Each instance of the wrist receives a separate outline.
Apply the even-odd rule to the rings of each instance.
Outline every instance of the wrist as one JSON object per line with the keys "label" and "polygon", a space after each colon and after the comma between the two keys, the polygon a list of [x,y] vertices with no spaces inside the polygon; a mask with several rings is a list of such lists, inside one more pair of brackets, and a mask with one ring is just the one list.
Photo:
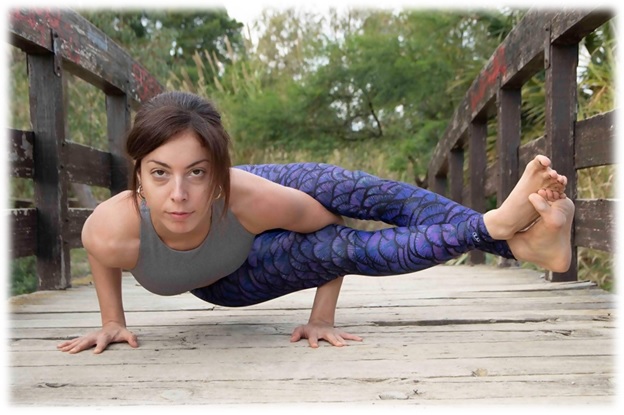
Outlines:
{"label": "wrist", "polygon": [[117,326],[121,327],[126,328],[126,326],[125,322],[121,322],[116,320],[110,320],[106,321],[103,321],[102,323],[102,327],[113,326]]}
{"label": "wrist", "polygon": [[328,325],[333,327],[335,322],[333,318],[315,317],[311,316],[308,321],[308,324],[323,325]]}

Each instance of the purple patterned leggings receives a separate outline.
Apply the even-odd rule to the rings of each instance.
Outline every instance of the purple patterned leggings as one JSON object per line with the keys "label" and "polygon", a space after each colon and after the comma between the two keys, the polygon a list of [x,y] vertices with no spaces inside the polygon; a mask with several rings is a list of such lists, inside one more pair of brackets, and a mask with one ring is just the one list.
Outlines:
{"label": "purple patterned leggings", "polygon": [[320,286],[338,277],[348,274],[382,276],[416,272],[447,261],[474,248],[508,258],[514,258],[506,242],[492,239],[487,232],[481,214],[435,193],[406,183],[382,179],[360,171],[348,171],[333,165],[313,163],[294,163],[290,164],[245,165],[236,167],[285,186],[298,189],[312,196],[331,212],[356,219],[381,221],[396,227],[374,231],[362,231],[339,225],[331,225],[312,233],[303,234],[279,229],[268,231],[256,236],[247,260],[238,270],[211,285],[190,291],[196,296],[210,303],[233,307],[253,305],[297,291]]}

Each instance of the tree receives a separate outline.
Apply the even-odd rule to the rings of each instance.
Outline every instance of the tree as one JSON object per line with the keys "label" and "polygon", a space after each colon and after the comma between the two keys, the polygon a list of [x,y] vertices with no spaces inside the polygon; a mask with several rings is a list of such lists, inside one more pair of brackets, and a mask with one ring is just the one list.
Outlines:
{"label": "tree", "polygon": [[121,11],[81,11],[82,15],[127,50],[130,55],[145,66],[153,74],[164,83],[168,77],[171,70],[185,68],[193,80],[198,80],[193,57],[196,52],[214,54],[222,62],[229,62],[227,41],[237,53],[243,52],[241,32],[242,23],[230,18],[224,8],[211,9],[192,11],[181,10],[171,11],[149,10]]}

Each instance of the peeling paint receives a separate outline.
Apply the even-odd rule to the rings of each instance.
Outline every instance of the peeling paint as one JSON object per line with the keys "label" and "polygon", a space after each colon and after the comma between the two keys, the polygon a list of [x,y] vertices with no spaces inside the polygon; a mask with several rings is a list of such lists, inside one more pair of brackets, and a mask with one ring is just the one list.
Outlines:
{"label": "peeling paint", "polygon": [[492,88],[496,87],[498,82],[499,76],[505,75],[507,71],[507,64],[505,60],[505,45],[501,44],[493,56],[489,65],[481,73],[475,85],[474,90],[470,91],[470,107],[472,114],[476,111],[479,105],[482,104],[486,97],[486,93]]}

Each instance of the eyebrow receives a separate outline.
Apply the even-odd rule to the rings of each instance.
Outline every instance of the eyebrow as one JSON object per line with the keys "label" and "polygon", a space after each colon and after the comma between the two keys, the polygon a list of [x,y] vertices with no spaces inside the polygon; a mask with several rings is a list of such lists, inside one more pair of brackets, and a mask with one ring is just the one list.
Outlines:
{"label": "eyebrow", "polygon": [[[146,161],[146,163],[147,163],[151,162],[167,168],[171,168],[172,167],[167,164],[156,160],[151,159]],[[187,169],[195,166],[204,162],[209,162],[209,160],[207,159],[203,159],[196,161],[185,167],[185,169]]]}

